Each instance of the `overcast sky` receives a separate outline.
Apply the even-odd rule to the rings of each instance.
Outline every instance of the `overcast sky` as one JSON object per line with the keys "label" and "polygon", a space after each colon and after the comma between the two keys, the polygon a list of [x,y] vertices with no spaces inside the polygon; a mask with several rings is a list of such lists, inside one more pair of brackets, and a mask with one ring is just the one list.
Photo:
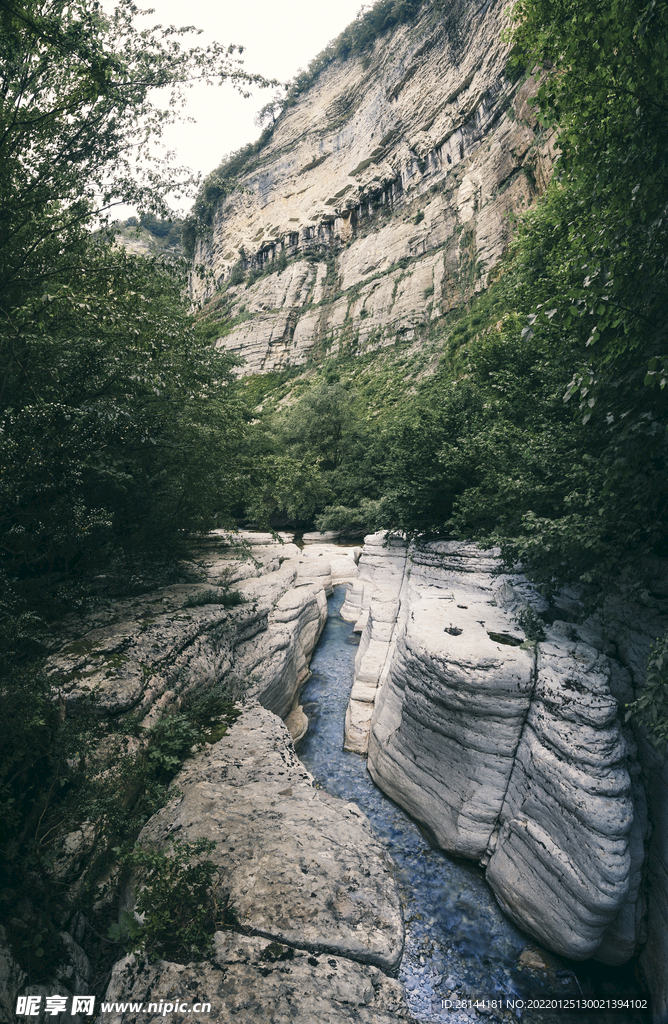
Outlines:
{"label": "overcast sky", "polygon": [[[363,0],[254,0],[157,0],[153,0],[155,13],[137,24],[194,25],[204,31],[195,41],[202,43],[213,41],[244,46],[243,61],[246,70],[286,82],[304,67],[355,18]],[[165,133],[164,142],[177,153],[177,162],[207,174],[217,166],[225,155],[256,139],[261,131],[253,124],[257,111],[273,96],[273,90],[256,90],[252,99],[243,99],[228,85],[209,87],[202,85],[189,91],[185,114],[195,118],[196,123],[176,126]],[[119,210],[115,216],[128,216],[130,211]]]}

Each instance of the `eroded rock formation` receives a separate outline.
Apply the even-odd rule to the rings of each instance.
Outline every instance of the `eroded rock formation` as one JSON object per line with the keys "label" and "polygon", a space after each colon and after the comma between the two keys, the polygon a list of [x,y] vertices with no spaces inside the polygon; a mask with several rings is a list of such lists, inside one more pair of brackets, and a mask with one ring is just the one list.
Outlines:
{"label": "eroded rock formation", "polygon": [[385,549],[382,534],[367,539],[358,574],[342,612],[364,626],[347,720],[349,745],[361,750],[368,742],[368,768],[379,786],[415,817],[444,850],[481,861],[499,902],[520,926],[554,951],[575,959],[597,956],[607,963],[622,963],[641,949],[646,935],[640,877],[649,827],[632,737],[624,736],[613,691],[629,687],[629,672],[601,652],[604,643],[593,622],[583,628],[556,621],[540,644],[529,643],[513,617],[517,608],[540,599],[522,579],[492,574],[498,563],[493,553],[455,542],[432,543],[418,549],[398,541]]}
{"label": "eroded rock formation", "polygon": [[[216,846],[210,857],[219,869],[219,904],[234,907],[234,930],[216,933],[213,956],[203,964],[145,963],[126,956],[114,968],[106,1000],[146,1002],[136,1015],[129,1007],[110,1018],[121,1021],[162,1019],[164,1003],[210,1001],[216,1020],[254,1021],[269,1014],[274,1021],[392,1024],[411,1021],[400,984],[385,976],[399,965],[404,943],[403,913],[391,860],[358,807],[319,790],[297,756],[286,724],[300,735],[307,723],[296,700],[308,672],[308,662],[327,617],[327,596],[333,584],[354,579],[359,549],[315,542],[298,549],[287,536],[282,544],[269,534],[217,535],[207,537],[190,570],[201,578],[102,606],[86,621],[71,619],[47,666],[64,708],[74,715],[94,695],[100,715],[140,711],[148,725],[190,692],[222,684],[232,696],[243,695],[244,712],[222,739],[195,752],[176,777],[170,801],[147,822],[138,840],[145,849],[167,848],[171,840],[214,839]],[[18,990],[39,996],[60,992],[68,999],[89,989],[87,957],[70,933],[62,932],[72,964],[45,986],[29,986],[5,945],[0,928],[0,1003],[12,1018]],[[86,827],[65,839],[59,870],[63,883],[85,872]],[[115,913],[119,871],[112,865],[110,876],[95,881],[99,907]],[[121,896],[120,911],[135,907],[132,881]],[[233,586],[245,603],[224,608],[224,597]],[[148,1012],[153,999],[161,1009]]]}
{"label": "eroded rock formation", "polygon": [[215,1011],[215,1020],[221,1024],[255,1024],[263,1019],[279,1024],[312,1024],[317,1021],[335,1024],[411,1024],[400,983],[389,978],[379,969],[336,956],[318,955],[259,938],[228,932],[216,932],[213,956],[209,962],[185,965],[160,961],[154,964],[138,964],[133,957],[124,958],[115,966],[106,996],[109,1002],[142,1004],[143,1010],[107,1014],[110,1024],[141,1024],[165,1020],[158,999],[166,1003],[176,1001],[184,1010],[169,1011],[169,1019],[176,1024],[189,1024],[193,1019],[190,1009],[193,1003],[201,1002],[203,992]]}
{"label": "eroded rock formation", "polygon": [[[64,624],[57,647],[46,666],[65,706],[73,711],[94,697],[97,712],[115,714],[131,711],[144,713],[147,723],[159,716],[165,707],[179,701],[190,691],[207,688],[224,678],[231,696],[244,692],[284,719],[296,708],[295,699],[308,674],[308,661],[327,618],[326,597],[332,591],[332,555],[337,583],[354,578],[357,549],[311,544],[301,550],[287,538],[280,544],[269,534],[240,533],[231,536],[221,531],[203,540],[190,568],[200,581],[178,584],[99,607],[87,621],[74,617]],[[226,592],[232,587],[243,603],[226,608]],[[247,544],[249,557],[244,557],[238,545]]]}
{"label": "eroded rock formation", "polygon": [[527,206],[548,181],[553,156],[549,138],[538,133],[527,103],[532,84],[515,85],[504,75],[509,45],[501,40],[506,21],[504,0],[494,0],[479,7],[457,0],[438,13],[427,3],[416,21],[377,38],[370,53],[333,62],[280,118],[271,136],[240,180],[244,191],[232,194],[215,209],[211,233],[199,240],[193,262],[209,273],[192,279],[193,297],[206,299],[229,280],[233,266],[266,274],[258,280],[229,286],[223,299],[230,328],[219,344],[246,360],[240,372],[263,372],[304,362],[313,352],[361,351],[412,337],[486,283],[510,236],[509,215]]}

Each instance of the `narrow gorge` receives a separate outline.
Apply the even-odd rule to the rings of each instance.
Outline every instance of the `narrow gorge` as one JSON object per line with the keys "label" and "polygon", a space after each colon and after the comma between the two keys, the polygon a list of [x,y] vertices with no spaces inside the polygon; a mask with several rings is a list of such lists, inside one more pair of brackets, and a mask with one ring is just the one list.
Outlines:
{"label": "narrow gorge", "polygon": [[[658,1020],[666,1020],[668,888],[665,872],[666,767],[643,734],[633,734],[619,711],[639,693],[652,640],[666,629],[665,563],[652,566],[652,608],[609,601],[585,622],[577,593],[566,590],[550,606],[520,577],[502,575],[498,554],[451,542],[412,546],[367,537],[359,574],[341,612],[362,636],[346,719],[345,748],[367,756],[375,783],[415,818],[437,847],[480,862],[499,903],[520,927],[563,956],[619,965],[640,954]],[[539,126],[530,102],[535,80],[508,77],[507,15],[503,3],[423,8],[417,18],[380,37],[366,53],[327,65],[280,118],[257,154],[240,166],[242,190],[212,204],[195,249],[192,294],[226,325],[218,345],[242,359],[237,372],[244,375],[310,368],[330,358],[361,356],[391,345],[418,361],[443,316],[493,282],[516,215],[531,205],[548,184],[555,155],[552,134]],[[539,637],[526,638],[515,620],[527,608],[548,617]]]}
{"label": "narrow gorge", "polygon": [[[109,246],[135,306],[146,301],[155,316],[145,335],[119,314],[109,330],[138,337],[81,405],[80,463],[57,454],[88,504],[41,478],[29,484],[48,512],[6,531],[17,553],[2,581],[29,582],[6,616],[20,698],[11,706],[37,737],[7,755],[0,786],[18,840],[8,843],[12,887],[0,891],[11,911],[0,925],[0,1020],[51,1019],[26,1007],[56,999],[71,1022],[254,1024],[469,1024],[472,1020],[668,1024],[668,764],[663,737],[668,654],[668,543],[663,533],[666,429],[654,406],[665,411],[662,327],[644,363],[634,342],[609,341],[623,240],[604,219],[588,235],[574,218],[605,201],[570,197],[568,176],[583,150],[559,151],[559,105],[544,91],[555,66],[522,65],[507,0],[378,1],[353,23],[360,33],[379,9],[390,13],[358,46],[336,41],[283,91],[258,142],[230,156],[204,181],[182,229],[188,264],[180,282],[164,247],[152,260],[173,291],[134,285],[132,244]],[[28,430],[13,463],[49,464]],[[65,412],[34,436],[65,439],[76,417]],[[655,244],[663,220],[655,209],[638,230]],[[185,295],[190,305],[176,329],[161,320]],[[30,610],[57,592],[50,628]],[[42,332],[55,298],[46,291],[34,320]],[[551,292],[563,263],[567,312]],[[95,991],[96,1016],[73,1002]],[[84,372],[102,361],[96,335]],[[31,677],[26,666],[33,643],[41,660]],[[19,822],[12,785],[30,812]],[[76,303],[66,330],[76,333],[81,313]],[[582,299],[571,264],[586,277]],[[625,378],[614,359],[634,361]],[[615,259],[599,254],[611,237]]]}

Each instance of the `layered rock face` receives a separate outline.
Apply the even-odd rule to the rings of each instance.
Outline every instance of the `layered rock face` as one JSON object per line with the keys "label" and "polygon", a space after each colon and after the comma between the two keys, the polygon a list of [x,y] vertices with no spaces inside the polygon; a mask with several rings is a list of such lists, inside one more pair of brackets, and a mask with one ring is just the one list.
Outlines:
{"label": "layered rock face", "polygon": [[206,269],[208,276],[192,276],[193,298],[205,299],[229,279],[234,264],[266,274],[252,284],[229,287],[224,296],[231,329],[218,343],[246,360],[240,372],[255,374],[302,363],[312,354],[367,350],[414,336],[474,291],[484,287],[509,237],[509,214],[526,207],[549,178],[552,156],[549,139],[537,135],[527,102],[532,84],[514,85],[504,75],[509,46],[500,39],[507,25],[504,0],[495,0],[480,7],[456,0],[439,13],[426,3],[416,21],[377,38],[370,53],[333,62],[279,120],[271,137],[240,181],[244,189],[223,200],[215,211],[211,234],[198,242],[193,263]]}
{"label": "layered rock face", "polygon": [[[332,555],[336,582],[354,578],[357,549],[331,545],[307,545],[302,552],[288,537],[280,544],[269,534],[239,533],[231,536],[221,531],[205,539],[190,568],[200,581],[169,586],[128,600],[101,605],[84,623],[77,617],[64,624],[57,648],[47,662],[47,671],[58,689],[62,703],[73,712],[93,697],[97,712],[115,714],[131,711],[144,713],[147,724],[192,690],[205,689],[224,679],[232,697],[244,692],[284,719],[294,713],[290,724],[303,734],[306,722],[298,712],[296,697],[308,674],[308,662],[327,617],[327,595],[332,591]],[[226,592],[233,588],[243,603],[226,608]]]}
{"label": "layered rock face", "polygon": [[[520,926],[556,952],[575,959],[595,956],[607,963],[622,963],[640,950],[646,936],[640,881],[648,828],[643,788],[639,781],[633,739],[624,737],[612,689],[630,685],[628,673],[601,652],[595,629],[555,622],[539,645],[527,641],[514,616],[519,607],[540,601],[523,579],[492,574],[498,563],[493,553],[455,542],[437,542],[417,548],[382,548],[382,534],[367,539],[357,580],[343,612],[365,624],[348,716],[349,741],[360,750],[368,743],[368,767],[377,784],[421,823],[436,843],[453,854],[480,860],[499,903]],[[369,687],[370,654],[377,634],[383,633],[384,655],[376,659],[375,686]],[[384,577],[390,576],[395,616],[390,620]],[[364,713],[355,705],[366,701]]]}

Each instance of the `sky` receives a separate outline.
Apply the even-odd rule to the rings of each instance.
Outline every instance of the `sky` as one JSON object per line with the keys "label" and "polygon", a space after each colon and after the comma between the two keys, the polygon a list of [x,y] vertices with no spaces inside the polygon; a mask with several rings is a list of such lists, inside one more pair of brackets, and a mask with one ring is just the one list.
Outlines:
{"label": "sky", "polygon": [[[361,5],[360,0],[266,0],[170,0],[153,0],[154,14],[136,22],[143,27],[150,24],[196,25],[204,33],[192,41],[202,44],[213,41],[244,46],[243,60],[245,69],[282,82],[291,79],[300,68],[305,68],[314,57],[354,19]],[[195,119],[196,124],[180,124],[165,131],[163,142],[176,153],[176,161],[206,175],[217,167],[225,155],[256,139],[261,131],[253,122],[257,112],[272,97],[274,90],[255,90],[252,98],[246,99],[238,95],[230,85],[208,86],[203,84],[190,89],[183,113]],[[115,216],[129,216],[132,210],[123,208]]]}

